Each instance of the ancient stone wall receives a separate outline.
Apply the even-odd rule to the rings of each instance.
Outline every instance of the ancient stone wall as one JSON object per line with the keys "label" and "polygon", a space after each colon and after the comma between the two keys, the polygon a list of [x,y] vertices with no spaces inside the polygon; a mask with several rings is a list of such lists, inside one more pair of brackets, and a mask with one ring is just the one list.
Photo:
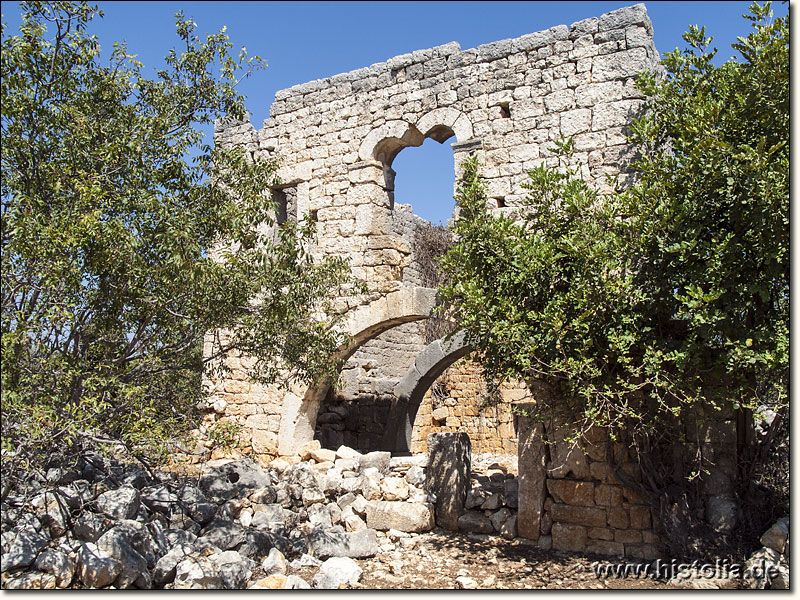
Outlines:
{"label": "ancient stone wall", "polygon": [[447,369],[426,394],[416,416],[412,432],[412,453],[423,453],[427,451],[426,441],[430,433],[463,432],[468,433],[474,453],[517,454],[517,438],[512,403],[522,400],[527,396],[527,388],[522,384],[503,383],[497,388],[486,382],[478,364],[464,357]]}
{"label": "ancient stone wall", "polygon": [[[652,560],[663,556],[664,533],[659,513],[650,498],[641,489],[648,489],[635,449],[619,441],[611,441],[607,429],[592,426],[577,442],[567,440],[572,433],[571,429],[555,420],[538,423],[531,416],[521,416],[519,428],[519,505],[518,526],[520,536],[536,540],[541,548]],[[687,528],[689,520],[704,521],[720,536],[732,532],[737,522],[737,505],[733,491],[736,473],[737,428],[730,411],[703,410],[699,408],[682,412],[680,420],[681,436],[672,445],[665,463],[675,469],[675,481],[683,481],[698,456],[704,456],[697,483],[702,514],[687,514],[677,504],[673,515],[674,526]],[[524,414],[535,414],[535,405],[519,405]],[[614,465],[619,465],[621,475],[616,476]],[[688,534],[686,529],[676,533],[680,536]]]}
{"label": "ancient stone wall", "polygon": [[[441,142],[454,138],[454,172],[458,177],[462,161],[473,153],[479,159],[493,207],[499,212],[513,210],[525,193],[526,171],[543,163],[558,166],[551,145],[556,140],[573,136],[576,151],[572,162],[579,164],[583,178],[602,189],[607,185],[605,175],[618,175],[633,154],[624,131],[644,103],[634,84],[635,74],[655,67],[658,58],[644,4],[591,18],[463,51],[456,42],[399,56],[371,66],[279,91],[261,130],[248,123],[220,123],[215,130],[215,143],[245,148],[255,160],[280,158],[281,198],[291,199],[291,214],[318,221],[316,253],[347,257],[355,276],[368,285],[368,295],[342,300],[340,308],[361,316],[349,320],[350,332],[364,345],[345,367],[347,395],[354,391],[380,396],[413,361],[412,356],[424,343],[411,325],[393,333],[389,328],[425,315],[379,314],[406,304],[382,298],[412,298],[420,280],[411,243],[418,218],[394,201],[392,160],[404,147],[421,145],[426,136]],[[233,372],[226,379],[208,380],[210,412],[205,427],[220,419],[234,420],[245,426],[246,451],[261,453],[288,453],[314,435],[318,406],[325,391],[248,384],[246,357],[232,356],[227,361]]]}

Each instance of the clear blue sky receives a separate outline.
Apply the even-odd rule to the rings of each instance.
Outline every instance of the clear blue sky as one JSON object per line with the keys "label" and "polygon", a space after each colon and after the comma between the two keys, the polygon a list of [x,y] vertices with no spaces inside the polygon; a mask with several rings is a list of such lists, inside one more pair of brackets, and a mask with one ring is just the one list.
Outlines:
{"label": "clear blue sky", "polygon": [[[91,26],[105,48],[110,49],[112,41],[126,39],[130,50],[147,66],[158,67],[167,51],[175,44],[174,13],[179,10],[194,18],[201,33],[215,32],[224,24],[235,48],[245,46],[250,54],[259,54],[270,66],[241,84],[254,125],[260,129],[276,91],[300,83],[364,67],[404,53],[456,41],[465,49],[602,14],[635,2],[577,1],[549,2],[193,2],[170,0],[159,2],[98,2],[105,16]],[[675,2],[653,1],[645,3],[654,27],[656,48],[663,53],[685,45],[681,37],[690,24],[705,25],[719,51],[720,61],[736,54],[729,45],[751,29],[742,17],[751,3],[746,1]],[[422,147],[405,149],[395,160],[397,202],[412,204],[416,213],[434,222],[444,222],[452,214],[453,160],[448,141],[442,146],[428,139]],[[2,11],[7,34],[14,34],[20,22],[17,2],[3,2]],[[789,5],[773,2],[775,15],[786,15]]]}

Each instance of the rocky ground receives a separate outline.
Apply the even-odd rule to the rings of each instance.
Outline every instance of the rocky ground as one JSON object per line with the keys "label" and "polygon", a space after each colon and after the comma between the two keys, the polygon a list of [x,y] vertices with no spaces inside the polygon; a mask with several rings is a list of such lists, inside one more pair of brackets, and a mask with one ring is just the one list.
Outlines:
{"label": "rocky ground", "polygon": [[2,587],[6,589],[245,589],[310,589],[364,588],[373,589],[593,589],[631,589],[788,587],[788,518],[780,521],[762,536],[763,549],[751,559],[783,566],[775,581],[693,577],[687,579],[599,578],[592,569],[593,558],[543,550],[534,543],[516,537],[516,490],[513,464],[504,465],[488,456],[478,461],[466,507],[480,529],[452,532],[434,526],[434,498],[425,488],[426,456],[393,458],[387,453],[360,454],[344,446],[335,452],[316,447],[290,463],[279,458],[263,468],[249,460],[217,461],[196,474],[161,472],[152,477],[136,466],[119,464],[98,455],[87,455],[76,467],[47,469],[46,476],[7,496],[2,503]]}

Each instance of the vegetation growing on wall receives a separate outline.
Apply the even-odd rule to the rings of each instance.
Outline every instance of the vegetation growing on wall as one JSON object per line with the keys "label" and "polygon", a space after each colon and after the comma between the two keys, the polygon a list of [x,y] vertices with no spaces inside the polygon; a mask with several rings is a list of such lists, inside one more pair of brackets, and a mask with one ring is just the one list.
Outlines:
{"label": "vegetation growing on wall", "polygon": [[[663,75],[643,74],[638,85],[649,99],[649,113],[634,124],[630,133],[643,152],[633,165],[637,182],[629,189],[604,197],[579,178],[575,169],[539,167],[531,171],[526,204],[515,218],[492,216],[486,209],[486,191],[476,159],[467,161],[457,200],[460,212],[454,228],[457,241],[442,261],[447,280],[440,293],[492,375],[547,381],[558,394],[558,409],[571,408],[576,431],[593,424],[609,426],[616,437],[640,445],[641,456],[657,458],[661,443],[674,441],[677,430],[666,427],[688,408],[701,405],[718,412],[730,408],[747,416],[773,410],[780,416],[772,421],[777,428],[788,405],[789,282],[789,20],[772,18],[768,8],[754,4],[748,16],[754,31],[733,45],[741,57],[715,67],[704,29],[691,28],[684,37],[690,48],[665,55]],[[668,477],[655,463],[648,491],[657,496],[667,492]],[[557,145],[562,158],[572,155],[571,139]]]}

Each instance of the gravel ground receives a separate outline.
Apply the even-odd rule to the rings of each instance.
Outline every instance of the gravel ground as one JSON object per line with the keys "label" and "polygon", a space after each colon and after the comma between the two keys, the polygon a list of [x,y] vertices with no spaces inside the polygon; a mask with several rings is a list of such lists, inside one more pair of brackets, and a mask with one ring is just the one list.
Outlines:
{"label": "gravel ground", "polygon": [[[466,535],[437,529],[433,531],[392,542],[387,537],[383,542],[387,551],[375,557],[357,561],[364,571],[357,587],[365,589],[455,589],[474,586],[478,589],[681,589],[702,587],[721,588],[738,588],[738,581],[732,580],[716,581],[707,585],[643,578],[602,578],[595,576],[591,564],[597,560],[604,562],[609,559],[600,557],[587,557],[554,551],[544,552],[524,540],[505,540],[499,537],[473,534]],[[315,570],[295,571],[298,575],[310,578]]]}

